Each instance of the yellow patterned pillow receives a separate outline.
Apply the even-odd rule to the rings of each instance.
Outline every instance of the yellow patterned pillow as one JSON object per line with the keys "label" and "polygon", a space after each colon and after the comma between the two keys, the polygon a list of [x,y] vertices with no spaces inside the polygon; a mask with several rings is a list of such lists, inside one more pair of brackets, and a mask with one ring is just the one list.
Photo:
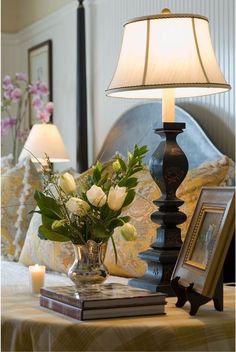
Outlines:
{"label": "yellow patterned pillow", "polygon": [[47,240],[41,240],[38,236],[38,229],[41,224],[41,215],[37,213],[34,213],[30,223],[29,229],[28,229],[25,241],[19,260],[22,263],[28,266],[33,264],[37,264],[46,265],[47,269],[66,273],[68,266],[72,263],[73,259],[73,248],[71,242],[55,242]]}
{"label": "yellow patterned pillow", "polygon": [[35,208],[36,204],[33,197],[34,191],[36,188],[40,188],[41,182],[38,174],[34,166],[28,158],[18,164],[13,168],[7,169],[1,176],[1,233],[2,255],[10,260],[18,260],[24,241],[31,217],[32,216],[28,213]]}
{"label": "yellow patterned pillow", "polygon": [[[115,259],[112,244],[109,243],[105,262],[111,274],[120,276],[131,277],[137,277],[143,275],[147,267],[146,263],[138,258],[138,253],[147,249],[154,240],[156,233],[156,229],[158,225],[154,224],[150,219],[150,214],[158,208],[151,202],[160,197],[160,192],[150,175],[148,168],[139,173],[139,183],[136,189],[137,194],[131,206],[124,212],[131,217],[131,223],[136,227],[138,236],[137,241],[128,242],[124,241],[121,236],[117,227],[114,236],[118,253],[118,263],[115,263]],[[181,225],[182,240],[184,240],[196,203],[202,187],[226,185],[233,177],[234,169],[234,164],[230,159],[225,156],[216,161],[208,162],[198,168],[190,170],[178,191],[177,196],[185,201],[184,205],[180,208],[187,216],[187,221]]]}
{"label": "yellow patterned pillow", "polygon": [[13,167],[13,156],[14,155],[10,154],[9,155],[1,157],[1,175],[2,175],[6,172]]}
{"label": "yellow patterned pillow", "polygon": [[195,208],[198,197],[203,186],[204,187],[227,186],[231,186],[234,184],[235,176],[235,171],[234,162],[224,155],[221,159],[214,161],[207,162],[203,164],[198,168],[190,170],[187,175],[185,179],[179,188],[177,192],[177,196],[185,202],[180,209],[188,216],[186,222],[180,225],[181,228],[182,240],[184,240]]}

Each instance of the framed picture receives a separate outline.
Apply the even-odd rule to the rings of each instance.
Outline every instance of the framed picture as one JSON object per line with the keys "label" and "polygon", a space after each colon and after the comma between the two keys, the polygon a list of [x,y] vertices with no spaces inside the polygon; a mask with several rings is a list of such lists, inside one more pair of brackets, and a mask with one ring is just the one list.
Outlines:
{"label": "framed picture", "polygon": [[190,223],[186,238],[179,254],[175,268],[172,275],[172,279],[179,277],[179,284],[186,287],[193,283],[193,289],[197,292],[207,297],[212,298],[223,267],[224,261],[233,235],[234,227],[234,198],[235,190],[231,187],[213,187],[211,188],[203,188],[199,197],[194,214]]}
{"label": "framed picture", "polygon": [[[37,81],[41,81],[47,84],[49,90],[49,94],[46,101],[52,101],[53,96],[52,87],[52,40],[48,40],[32,47],[28,50],[28,63],[29,79],[31,83]],[[30,104],[29,109],[29,126],[31,127],[36,121],[36,117],[34,109],[32,108],[32,104]]]}

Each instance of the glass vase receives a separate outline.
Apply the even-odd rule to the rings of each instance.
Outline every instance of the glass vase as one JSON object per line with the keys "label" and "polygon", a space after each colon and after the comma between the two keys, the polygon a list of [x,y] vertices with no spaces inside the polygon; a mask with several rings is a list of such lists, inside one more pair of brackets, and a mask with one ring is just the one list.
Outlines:
{"label": "glass vase", "polygon": [[103,262],[105,257],[107,247],[107,243],[97,243],[92,240],[88,240],[85,245],[73,244],[74,251],[75,255],[75,259],[73,263],[68,272],[68,276],[73,282],[77,287],[86,285],[99,284],[103,283],[106,279],[108,275],[108,271],[106,267]]}

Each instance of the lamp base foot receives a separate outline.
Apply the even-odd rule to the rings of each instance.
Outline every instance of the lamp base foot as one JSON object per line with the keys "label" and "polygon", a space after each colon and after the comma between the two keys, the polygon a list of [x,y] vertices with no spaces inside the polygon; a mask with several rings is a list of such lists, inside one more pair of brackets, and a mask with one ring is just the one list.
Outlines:
{"label": "lamp base foot", "polygon": [[170,297],[176,296],[176,295],[172,288],[169,284],[158,284],[145,278],[144,279],[140,278],[135,278],[128,281],[128,285],[137,288],[142,288],[148,290],[152,292],[160,292],[165,293]]}

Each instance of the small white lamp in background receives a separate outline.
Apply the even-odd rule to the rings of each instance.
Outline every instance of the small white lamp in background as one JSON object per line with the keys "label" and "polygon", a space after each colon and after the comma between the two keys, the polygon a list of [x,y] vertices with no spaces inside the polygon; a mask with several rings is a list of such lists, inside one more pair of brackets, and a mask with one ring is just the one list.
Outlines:
{"label": "small white lamp in background", "polygon": [[[19,157],[19,161],[20,161],[27,157],[31,156],[32,162],[37,162],[38,159],[41,163],[44,163],[45,157],[45,152],[49,158],[51,163],[64,162],[69,162],[69,157],[64,144],[61,136],[58,129],[54,124],[49,124],[43,123],[41,124],[35,124],[32,128],[26,141],[21,153]],[[35,156],[37,159],[36,159],[32,156]]]}
{"label": "small white lamp in background", "polygon": [[175,98],[182,98],[200,96],[224,92],[230,89],[221,72],[215,56],[210,37],[208,19],[204,16],[192,14],[172,14],[169,9],[164,9],[161,14],[133,19],[125,24],[123,40],[117,67],[106,94],[111,97],[145,99],[162,99],[162,119],[163,125],[155,128],[155,132],[161,136],[161,142],[151,158],[149,166],[151,175],[161,190],[162,196],[154,202],[160,209],[151,215],[152,221],[161,225],[157,230],[157,237],[155,241],[147,251],[139,254],[140,258],[147,262],[148,268],[143,277],[129,281],[129,285],[146,288],[155,292],[160,291],[172,295],[173,291],[170,285],[170,278],[182,243],[179,225],[186,220],[186,215],[178,209],[184,202],[176,197],[176,191],[188,172],[188,162],[184,153],[177,143],[176,136],[184,131],[185,123],[175,122]]}

